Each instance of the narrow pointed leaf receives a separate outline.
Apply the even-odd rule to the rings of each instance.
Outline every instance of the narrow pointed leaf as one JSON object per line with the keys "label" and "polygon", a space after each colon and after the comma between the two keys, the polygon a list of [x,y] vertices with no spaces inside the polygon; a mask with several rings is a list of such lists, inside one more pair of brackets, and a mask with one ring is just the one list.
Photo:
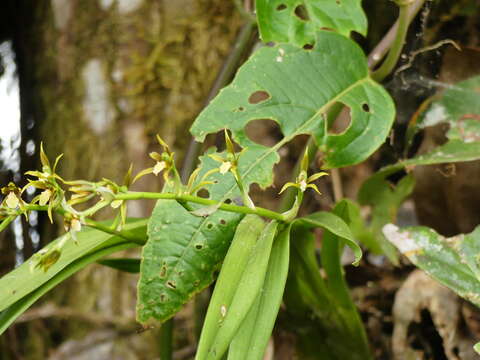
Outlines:
{"label": "narrow pointed leaf", "polygon": [[347,224],[338,216],[330,212],[325,212],[317,212],[305,217],[300,218],[294,221],[293,225],[310,229],[315,228],[323,228],[329,231],[345,241],[346,245],[350,247],[353,251],[355,256],[354,266],[358,264],[362,256],[362,252],[359,246],[355,240]]}
{"label": "narrow pointed leaf", "polygon": [[241,360],[245,359],[254,360],[259,360],[263,359],[264,353],[271,335],[282,300],[289,267],[290,239],[290,225],[286,229],[281,232],[275,240],[272,248],[267,271],[262,289],[260,293],[234,338],[229,349],[228,360]]}
{"label": "narrow pointed leaf", "polygon": [[91,252],[73,261],[50,278],[44,282],[40,282],[35,289],[12,304],[7,308],[0,312],[0,335],[24,312],[31,306],[41,297],[56,286],[88,265],[107,255],[134,247],[139,245],[118,238],[117,239],[104,244]]}
{"label": "narrow pointed leaf", "polygon": [[[35,267],[36,262],[34,256],[15,269],[0,278],[0,312],[23,297],[41,286],[74,261],[102,246],[111,241],[118,241],[118,237],[90,228],[85,228],[77,233],[77,243],[69,239],[64,240],[66,234],[53,241],[43,248],[46,253],[55,248],[59,242],[66,241],[60,251],[60,256],[57,261],[53,264],[45,271]],[[140,237],[144,237],[146,232],[146,226],[147,220],[143,219],[137,219],[133,220],[129,220],[124,229],[136,234]]]}
{"label": "narrow pointed leaf", "polygon": [[[249,260],[236,289],[230,308],[225,309],[225,318],[210,349],[206,358],[208,360],[218,360],[222,358],[234,336],[259,295],[264,281],[269,262],[273,243],[278,225],[277,221],[271,221],[263,231],[260,238],[257,242],[251,258]],[[198,360],[204,360],[199,357]]]}
{"label": "narrow pointed leaf", "polygon": [[99,264],[110,267],[117,270],[130,273],[139,273],[140,269],[140,259],[128,258],[111,258],[109,259],[105,259],[97,261]]}
{"label": "narrow pointed leaf", "polygon": [[245,270],[249,260],[253,256],[253,251],[262,231],[266,226],[263,220],[259,217],[255,215],[247,215],[242,220],[237,227],[234,237],[230,246],[215,286],[213,294],[209,304],[202,331],[196,355],[197,360],[205,358],[217,334],[221,327],[226,314],[229,310],[239,282]]}
{"label": "narrow pointed leaf", "polygon": [[449,238],[442,237],[432,229],[425,227],[409,227],[401,229],[392,224],[387,224],[383,229],[386,238],[396,246],[399,250],[403,254],[418,267],[434,278],[474,304],[480,307],[480,280],[478,276],[478,256],[480,252],[480,231],[479,227],[469,234],[462,234]]}

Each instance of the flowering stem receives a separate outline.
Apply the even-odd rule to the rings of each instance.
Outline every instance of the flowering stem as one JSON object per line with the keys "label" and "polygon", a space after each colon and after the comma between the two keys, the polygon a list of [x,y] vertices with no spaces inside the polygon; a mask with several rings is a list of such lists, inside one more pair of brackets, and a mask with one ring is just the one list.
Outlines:
{"label": "flowering stem", "polygon": [[121,231],[119,231],[115,230],[110,227],[90,219],[85,219],[85,225],[110,234],[115,235],[124,239],[140,245],[144,245],[147,241],[146,237],[139,237],[130,233],[130,232],[125,230]]}
{"label": "flowering stem", "polygon": [[100,201],[91,207],[81,212],[80,213],[81,216],[86,216],[84,217],[90,216],[94,214],[101,209],[107,206],[111,202],[105,201]]}
{"label": "flowering stem", "polygon": [[290,222],[295,219],[297,215],[303,200],[304,194],[303,192],[297,189],[297,193],[293,206],[287,211],[282,214],[285,218],[286,220],[284,221],[289,222]]}
{"label": "flowering stem", "polygon": [[[191,202],[209,206],[218,204],[219,202],[190,195],[184,194],[163,193],[143,192],[128,192],[126,193],[120,193],[115,195],[115,199],[120,200],[156,199],[166,199],[175,200],[183,202]],[[221,203],[218,208],[224,211],[247,214],[257,214],[257,215],[284,222],[286,221],[285,215],[263,208],[259,207],[252,209],[246,206],[241,206],[230,204]]]}

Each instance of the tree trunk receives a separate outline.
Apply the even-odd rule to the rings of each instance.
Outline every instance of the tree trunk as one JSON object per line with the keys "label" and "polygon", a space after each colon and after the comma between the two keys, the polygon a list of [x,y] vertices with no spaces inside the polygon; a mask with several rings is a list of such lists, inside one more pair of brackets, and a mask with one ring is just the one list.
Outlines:
{"label": "tree trunk", "polygon": [[[230,2],[222,0],[89,0],[46,0],[40,1],[21,1],[16,4],[17,27],[14,38],[18,61],[22,100],[22,137],[23,171],[34,166],[25,153],[25,143],[32,138],[38,146],[41,140],[49,157],[64,153],[59,172],[66,179],[100,180],[104,176],[120,183],[130,163],[134,163],[134,173],[153,165],[147,153],[159,149],[155,139],[157,133],[173,146],[179,162],[189,141],[188,128],[198,112],[219,69],[230,48],[241,21]],[[116,272],[93,264],[60,287],[43,302],[43,308],[53,308],[51,315],[14,328],[23,346],[19,347],[25,359],[118,359],[151,359],[156,357],[155,330],[136,335],[132,326],[116,328],[122,318],[134,320],[137,277]],[[129,216],[147,217],[154,203],[133,203],[129,209]],[[44,218],[40,218],[41,243],[46,243],[58,233],[58,227],[51,228]],[[137,189],[159,190],[159,179],[152,176],[138,181]],[[68,310],[80,319],[62,318],[60,310]],[[89,314],[112,322],[93,321]]]}

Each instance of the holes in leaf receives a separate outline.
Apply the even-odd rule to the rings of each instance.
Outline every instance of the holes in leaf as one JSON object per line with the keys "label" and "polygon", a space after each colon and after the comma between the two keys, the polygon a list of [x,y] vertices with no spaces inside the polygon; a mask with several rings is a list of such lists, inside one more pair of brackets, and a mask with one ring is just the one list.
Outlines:
{"label": "holes in leaf", "polygon": [[169,280],[166,282],[166,286],[172,289],[176,289],[176,285],[175,281]]}
{"label": "holes in leaf", "polygon": [[300,19],[304,21],[308,21],[310,20],[307,9],[306,8],[303,4],[301,4],[297,6],[294,11],[295,15]]}
{"label": "holes in leaf", "polygon": [[241,112],[245,110],[245,108],[244,107],[240,107],[236,110]]}
{"label": "holes in leaf", "polygon": [[206,229],[210,229],[209,230],[213,228],[213,223],[209,222],[211,223],[208,223],[206,227],[208,228]]}
{"label": "holes in leaf", "polygon": [[200,250],[204,249],[203,248],[203,244],[196,244],[195,247],[195,249]]}
{"label": "holes in leaf", "polygon": [[197,193],[197,196],[203,198],[209,198],[210,195],[208,190],[204,189],[200,189]]}
{"label": "holes in leaf", "polygon": [[261,90],[257,91],[256,91],[249,96],[248,101],[250,104],[255,105],[253,104],[258,104],[267,100],[270,99],[270,95],[268,92]]}
{"label": "holes in leaf", "polygon": [[351,113],[350,108],[341,103],[337,103],[333,105],[342,107],[339,114],[336,118],[332,124],[330,124],[329,131],[330,134],[340,135],[347,131],[350,126],[351,122]]}
{"label": "holes in leaf", "polygon": [[193,284],[195,287],[199,286],[200,282],[199,280],[195,280],[193,283]]}
{"label": "holes in leaf", "polygon": [[166,274],[167,270],[167,266],[165,264],[161,267],[159,276],[162,278],[164,278]]}
{"label": "holes in leaf", "polygon": [[166,302],[168,299],[168,297],[164,294],[160,294],[160,301],[162,302]]}
{"label": "holes in leaf", "polygon": [[367,103],[363,103],[362,106],[362,110],[368,113],[370,113],[370,107]]}
{"label": "holes in leaf", "polygon": [[279,4],[276,9],[277,11],[281,11],[287,9],[287,6],[284,4]]}
{"label": "holes in leaf", "polygon": [[226,225],[226,221],[224,219],[220,219],[220,224],[222,225]]}
{"label": "holes in leaf", "polygon": [[248,123],[245,128],[245,131],[249,139],[258,144],[268,147],[272,147],[282,139],[283,135],[277,122],[270,119],[256,119],[258,120],[253,120]]}
{"label": "holes in leaf", "polygon": [[314,49],[314,44],[305,44],[303,47],[303,49],[307,50],[311,50]]}
{"label": "holes in leaf", "polygon": [[231,199],[227,199],[223,202],[226,204],[231,204],[232,202],[232,200]]}

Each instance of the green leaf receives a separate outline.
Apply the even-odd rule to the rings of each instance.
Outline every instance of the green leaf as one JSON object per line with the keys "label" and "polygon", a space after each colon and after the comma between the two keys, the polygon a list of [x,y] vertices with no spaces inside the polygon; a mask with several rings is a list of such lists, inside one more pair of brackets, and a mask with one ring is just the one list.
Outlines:
{"label": "green leaf", "polygon": [[299,317],[313,311],[316,316],[326,321],[326,315],[332,307],[325,282],[320,274],[316,256],[315,237],[309,228],[298,226],[292,226],[291,240],[291,250],[290,269],[287,281],[285,299],[288,311]]}
{"label": "green leaf", "polygon": [[[349,346],[356,355],[351,355],[351,358],[371,359],[371,355],[365,330],[363,326],[362,321],[350,294],[349,287],[345,279],[341,258],[344,247],[341,237],[327,230],[324,234],[322,240],[321,262],[327,277],[327,284],[328,290],[333,302],[336,304],[335,311],[339,312],[339,316],[342,321],[339,325],[349,339]],[[351,221],[349,215],[349,203],[346,201],[340,201],[333,210],[333,213],[341,218],[349,225]]]}
{"label": "green leaf", "polygon": [[[2,277],[0,280],[0,311],[5,309],[42,285],[51,279],[63,269],[73,262],[87,254],[112,242],[118,241],[119,238],[92,228],[85,228],[77,234],[77,242],[69,238],[65,239],[68,234],[62,236],[53,241],[43,248],[47,254],[58,248],[59,242],[66,242],[60,249],[60,256],[55,263],[51,264],[45,271],[35,266],[38,261],[39,255],[35,255],[20,266]],[[140,237],[145,236],[147,219],[129,219],[129,222],[125,225],[124,229],[138,235]]]}
{"label": "green leaf", "polygon": [[[356,359],[361,360],[370,359],[366,343],[355,319],[352,315],[352,307],[345,306],[346,302],[338,297],[338,283],[333,283],[327,278],[322,277],[316,257],[315,238],[310,229],[297,224],[292,230],[290,270],[284,297],[292,328],[302,328],[302,335],[298,337],[298,349],[301,353],[301,359]],[[335,243],[338,247],[338,239],[331,232],[327,241],[331,243],[330,249],[335,251]],[[333,274],[334,263],[329,261],[328,265],[330,274]],[[338,339],[349,339],[344,342],[339,342]],[[340,253],[337,247],[336,256]],[[322,254],[324,250],[322,246]]]}
{"label": "green leaf", "polygon": [[223,322],[226,310],[231,308],[231,304],[239,282],[253,253],[257,241],[266,225],[262,219],[255,215],[246,215],[240,222],[236,229],[235,234],[224,261],[213,292],[203,326],[201,336],[196,355],[200,359],[205,358]]}
{"label": "green leaf", "polygon": [[401,229],[392,224],[387,224],[383,230],[386,237],[392,243],[413,263],[434,278],[474,304],[480,307],[480,280],[478,276],[478,257],[480,253],[480,228],[478,227],[471,233],[465,235],[461,234],[451,238],[445,238],[428,227],[409,227]]}
{"label": "green leaf", "polygon": [[480,341],[478,344],[477,342],[474,346],[474,349],[477,353],[478,354],[480,355]]}
{"label": "green leaf", "polygon": [[[444,123],[448,124],[449,129],[447,133],[448,142],[443,145],[436,148],[429,153],[405,161],[393,166],[397,168],[405,166],[425,165],[478,160],[480,156],[480,104],[478,100],[480,84],[480,76],[477,76],[448,87],[446,91],[434,100],[426,110],[420,116],[419,120],[410,124],[407,131],[406,140],[408,145],[411,143],[416,132],[420,129],[439,124]],[[390,171],[392,167],[387,167],[382,171]]]}
{"label": "green leaf", "polygon": [[423,128],[443,123],[449,123],[448,139],[457,139],[463,142],[468,143],[479,141],[480,125],[479,121],[480,115],[480,105],[478,101],[480,81],[480,76],[477,76],[448,87],[446,91],[434,101],[430,105],[421,115],[417,123],[409,126],[409,136],[412,137],[412,130],[416,131]]}
{"label": "green leaf", "polygon": [[357,239],[360,244],[362,244],[372,252],[376,254],[383,254],[383,251],[378,241],[375,237],[370,228],[366,224],[362,216],[361,211],[359,204],[351,200],[347,199],[343,199],[342,201],[346,206],[346,210],[348,213],[348,217],[349,221],[348,224],[353,235],[355,239]]}
{"label": "green leaf", "polygon": [[398,209],[406,199],[413,191],[415,184],[415,179],[411,174],[404,177],[396,184],[390,183],[382,173],[377,173],[365,181],[360,190],[358,197],[360,204],[365,205],[370,205],[372,208],[372,214],[369,229],[375,242],[380,249],[382,253],[386,255],[393,264],[398,264],[398,256],[396,250],[385,238],[381,230],[385,224],[396,221]]}
{"label": "green leaf", "polygon": [[409,159],[402,160],[395,164],[384,167],[371,177],[363,184],[359,194],[360,201],[366,203],[371,196],[375,196],[377,185],[384,182],[387,177],[404,168],[409,169],[415,166],[474,161],[480,159],[480,106],[478,101],[480,82],[480,76],[478,76],[449,87],[438,100],[434,101],[427,110],[421,116],[418,124],[409,127],[407,138],[407,143],[411,141],[415,132],[419,129],[442,123],[448,123],[449,129],[447,135],[448,141],[429,152]]}
{"label": "green leaf", "polygon": [[[204,141],[205,135],[229,128],[235,141],[246,150],[240,158],[240,171],[246,187],[255,181],[263,187],[271,185],[273,176],[273,165],[279,161],[277,150],[299,134],[313,134],[324,155],[324,168],[334,168],[353,164],[363,161],[383,143],[389,133],[394,117],[394,104],[385,90],[370,78],[365,56],[357,44],[342,35],[322,30],[317,35],[317,42],[313,50],[305,50],[289,44],[261,48],[241,67],[232,83],[221,92],[198,117],[192,126],[191,131],[198,141]],[[246,124],[254,119],[271,119],[278,123],[284,137],[272,147],[265,147],[250,140],[245,131]],[[349,107],[352,120],[348,129],[341,134],[331,134],[326,131],[325,115],[329,108],[339,102]],[[232,186],[223,196],[228,198],[236,187]]]}
{"label": "green leaf", "polygon": [[143,250],[140,270],[141,274],[138,286],[137,317],[140,322],[145,323],[152,318],[163,322],[175,314],[190,298],[213,282],[215,272],[223,260],[229,246],[238,222],[241,218],[238,214],[219,211],[205,218],[193,215],[175,200],[159,200],[156,205],[148,224],[148,241]]}
{"label": "green leaf", "polygon": [[59,284],[67,279],[91,263],[102,257],[119,251],[138,246],[139,245],[122,240],[117,243],[109,246],[95,250],[90,254],[82,257],[69,264],[54,276],[31,292],[1,312],[0,313],[0,335],[24,312],[42,296]]}
{"label": "green leaf", "polygon": [[362,252],[359,246],[353,237],[349,227],[340,217],[333,213],[329,212],[317,212],[308,216],[297,219],[293,222],[293,226],[298,226],[310,229],[319,227],[329,231],[345,241],[348,246],[353,250],[355,257],[354,265],[358,265],[359,262],[362,256]]}
{"label": "green leaf", "polygon": [[120,271],[131,273],[139,273],[140,269],[140,259],[126,258],[114,258],[112,259],[104,259],[97,262],[102,265],[107,266]]}
{"label": "green leaf", "polygon": [[290,236],[290,225],[286,229],[281,232],[275,240],[270,257],[264,284],[260,293],[243,322],[229,347],[228,360],[240,360],[244,359],[257,360],[262,360],[275,323],[276,318],[281,304],[288,272],[289,264]]}
{"label": "green leaf", "polygon": [[361,7],[361,0],[282,0],[256,0],[256,11],[261,37],[264,42],[288,42],[302,46],[306,44],[312,44],[315,38],[315,34],[318,30],[326,28],[334,30],[348,37],[351,31],[355,31],[363,35],[367,34],[367,19]]}
{"label": "green leaf", "polygon": [[216,360],[221,359],[239,328],[243,321],[246,317],[258,296],[264,283],[267,270],[272,249],[273,241],[276,235],[278,222],[272,220],[263,231],[248,262],[236,289],[230,308],[225,308],[225,315],[220,329],[217,334],[206,358],[198,357],[197,360]]}

